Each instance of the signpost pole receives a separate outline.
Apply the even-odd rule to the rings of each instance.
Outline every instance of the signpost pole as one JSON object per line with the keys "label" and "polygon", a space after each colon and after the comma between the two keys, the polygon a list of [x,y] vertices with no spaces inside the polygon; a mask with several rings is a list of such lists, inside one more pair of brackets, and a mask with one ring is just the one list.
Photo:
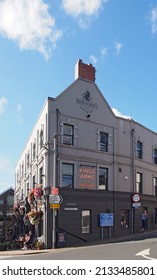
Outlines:
{"label": "signpost pole", "polygon": [[104,238],[103,234],[104,228],[102,225],[101,230],[102,228],[101,233],[101,240],[105,239]]}
{"label": "signpost pole", "polygon": [[111,225],[109,228],[109,237],[111,240],[112,234]]}
{"label": "signpost pole", "polygon": [[[55,132],[53,139],[53,145],[54,143],[53,152],[53,186],[55,189],[56,185],[56,140],[58,136],[57,132],[56,134]],[[56,210],[57,209],[53,208],[53,218],[52,233],[52,249],[55,249],[56,245]]]}

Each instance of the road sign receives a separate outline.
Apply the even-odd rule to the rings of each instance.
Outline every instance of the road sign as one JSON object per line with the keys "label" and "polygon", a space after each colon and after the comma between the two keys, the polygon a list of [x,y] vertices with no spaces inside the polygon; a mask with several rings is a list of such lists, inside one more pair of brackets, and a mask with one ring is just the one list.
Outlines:
{"label": "road sign", "polygon": [[112,213],[100,213],[100,226],[103,227],[109,226],[110,227],[114,225],[114,214]]}
{"label": "road sign", "polygon": [[132,196],[132,202],[135,203],[139,203],[141,201],[141,197],[139,193],[133,193]]}
{"label": "road sign", "polygon": [[58,195],[59,193],[59,188],[53,187],[51,189],[51,194],[54,195]]}
{"label": "road sign", "polygon": [[63,200],[62,196],[60,195],[49,195],[49,203],[56,204],[61,204]]}
{"label": "road sign", "polygon": [[53,209],[60,209],[60,204],[54,204],[50,203],[50,208]]}
{"label": "road sign", "polygon": [[137,203],[132,203],[132,207],[135,208],[139,208],[141,206],[141,202],[135,202]]}

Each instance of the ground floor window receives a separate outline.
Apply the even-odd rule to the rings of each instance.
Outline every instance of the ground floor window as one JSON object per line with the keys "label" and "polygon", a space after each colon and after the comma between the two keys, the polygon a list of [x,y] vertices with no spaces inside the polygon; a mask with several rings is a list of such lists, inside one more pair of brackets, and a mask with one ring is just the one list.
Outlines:
{"label": "ground floor window", "polygon": [[128,227],[129,229],[129,210],[125,209],[121,209],[121,228],[127,229]]}
{"label": "ground floor window", "polygon": [[81,229],[82,233],[91,233],[91,210],[82,210],[81,221]]}

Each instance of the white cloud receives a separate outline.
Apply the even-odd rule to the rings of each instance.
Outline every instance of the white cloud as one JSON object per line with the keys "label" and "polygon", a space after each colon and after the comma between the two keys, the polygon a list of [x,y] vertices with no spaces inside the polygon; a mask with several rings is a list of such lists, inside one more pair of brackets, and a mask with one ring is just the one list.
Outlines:
{"label": "white cloud", "polygon": [[70,14],[71,16],[76,17],[83,14],[89,16],[90,16],[98,12],[100,8],[101,8],[104,1],[102,0],[62,0],[62,4],[63,8],[67,14]]}
{"label": "white cloud", "polygon": [[125,115],[124,115],[117,110],[116,108],[112,108],[113,113],[117,116],[120,117],[127,119],[132,119],[132,117]]}
{"label": "white cloud", "polygon": [[0,0],[0,34],[8,38],[17,42],[21,50],[35,50],[43,54],[46,59],[50,58],[52,49],[61,35],[61,31],[55,28],[55,20],[49,13],[47,4],[45,4],[43,0]]}
{"label": "white cloud", "polygon": [[0,114],[3,114],[4,110],[5,107],[7,103],[7,99],[5,97],[1,97],[3,98],[0,98]]}
{"label": "white cloud", "polygon": [[62,7],[67,14],[70,15],[75,18],[79,18],[78,22],[80,27],[83,29],[86,29],[90,27],[91,26],[92,18],[93,16],[97,16],[98,14],[98,13],[103,6],[103,4],[108,2],[108,0],[62,0]]}
{"label": "white cloud", "polygon": [[94,55],[90,55],[90,60],[92,64],[96,64],[97,63],[97,59]]}
{"label": "white cloud", "polygon": [[101,50],[101,57],[103,57],[104,58],[107,54],[108,50],[107,47],[102,47]]}
{"label": "white cloud", "polygon": [[115,47],[114,45],[116,52],[116,53],[118,56],[120,52],[122,47],[123,47],[123,44],[117,41],[115,43]]}
{"label": "white cloud", "polygon": [[151,18],[150,16],[151,26],[152,34],[155,34],[157,31],[157,7],[154,7],[151,11]]}

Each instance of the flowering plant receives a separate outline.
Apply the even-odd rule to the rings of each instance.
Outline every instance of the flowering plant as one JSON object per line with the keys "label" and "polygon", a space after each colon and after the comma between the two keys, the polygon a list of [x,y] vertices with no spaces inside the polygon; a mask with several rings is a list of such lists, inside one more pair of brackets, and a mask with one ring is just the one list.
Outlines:
{"label": "flowering plant", "polygon": [[33,190],[29,193],[28,200],[31,205],[34,201],[35,199],[34,193],[34,190]]}
{"label": "flowering plant", "polygon": [[43,249],[44,247],[44,242],[40,240],[37,240],[35,243],[35,248],[39,250]]}
{"label": "flowering plant", "polygon": [[43,187],[41,184],[39,185],[35,188],[34,187],[33,193],[34,191],[34,197],[38,199],[40,199],[43,194]]}
{"label": "flowering plant", "polygon": [[40,185],[37,185],[35,189],[34,187],[34,189],[30,191],[28,198],[29,203],[32,204],[33,204],[34,200],[37,199],[41,199],[41,198],[43,194],[43,187],[40,183]]}
{"label": "flowering plant", "polygon": [[39,222],[42,217],[43,213],[40,209],[40,211],[31,211],[27,214],[29,219],[30,223],[34,225],[39,223]]}

